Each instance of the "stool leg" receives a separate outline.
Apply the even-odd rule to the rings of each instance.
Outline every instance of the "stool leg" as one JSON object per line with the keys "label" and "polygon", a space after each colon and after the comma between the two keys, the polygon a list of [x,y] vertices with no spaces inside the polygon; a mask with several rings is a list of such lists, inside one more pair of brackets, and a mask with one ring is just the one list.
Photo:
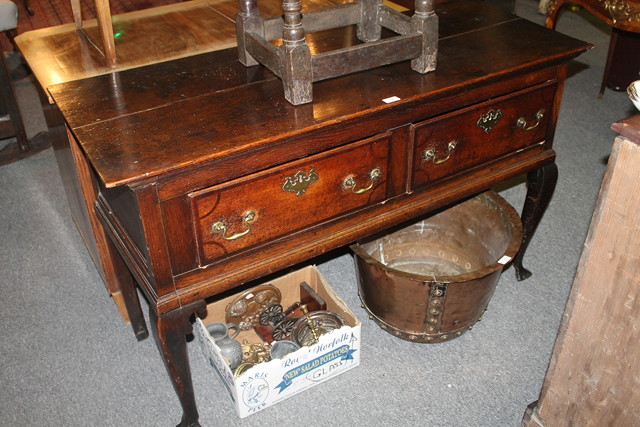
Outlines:
{"label": "stool leg", "polygon": [[436,70],[438,35],[438,29],[439,23],[437,15],[435,14],[432,0],[415,0],[415,12],[412,18],[412,25],[422,34],[422,42],[421,55],[410,62],[413,70],[420,73],[425,73]]}
{"label": "stool leg", "polygon": [[357,36],[360,41],[367,42],[380,40],[382,28],[378,21],[379,8],[382,4],[382,0],[360,0],[361,6],[361,15],[360,20],[357,26]]}
{"label": "stool leg", "polygon": [[312,66],[310,49],[305,40],[305,32],[302,25],[301,4],[300,0],[283,0],[282,7],[284,15],[283,43],[280,47],[281,57],[281,69],[285,98],[294,105],[298,105],[308,103],[312,101]]}
{"label": "stool leg", "polygon": [[258,65],[258,61],[253,58],[246,50],[246,34],[251,32],[264,38],[264,20],[259,11],[257,5],[256,0],[238,0],[238,12],[236,16],[236,30],[238,53],[238,58],[241,63],[248,67]]}

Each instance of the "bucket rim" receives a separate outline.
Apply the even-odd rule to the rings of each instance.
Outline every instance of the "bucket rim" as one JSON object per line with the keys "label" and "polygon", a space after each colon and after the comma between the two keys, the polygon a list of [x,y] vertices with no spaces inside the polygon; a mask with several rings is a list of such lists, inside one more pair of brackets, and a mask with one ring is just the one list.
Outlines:
{"label": "bucket rim", "polygon": [[[350,248],[356,256],[368,264],[380,270],[389,272],[398,276],[406,278],[415,281],[439,283],[446,283],[465,282],[475,280],[493,273],[501,269],[505,269],[513,260],[520,248],[523,238],[523,228],[520,216],[513,206],[493,190],[489,190],[482,193],[477,194],[471,198],[481,197],[485,197],[491,200],[501,211],[505,213],[511,226],[512,235],[509,243],[503,254],[494,262],[471,272],[456,275],[428,276],[404,271],[385,265],[370,255],[363,249],[361,245],[364,240],[351,244]],[[510,258],[506,263],[498,262],[506,256]]]}

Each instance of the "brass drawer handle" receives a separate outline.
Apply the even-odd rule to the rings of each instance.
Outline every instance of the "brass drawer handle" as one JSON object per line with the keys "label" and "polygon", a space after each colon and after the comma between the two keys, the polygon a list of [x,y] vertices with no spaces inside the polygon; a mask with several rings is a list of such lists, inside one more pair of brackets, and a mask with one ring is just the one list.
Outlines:
{"label": "brass drawer handle", "polygon": [[227,228],[226,224],[221,221],[215,223],[212,227],[212,232],[218,234],[222,234],[222,239],[227,240],[234,240],[242,237],[248,234],[251,230],[251,223],[256,217],[255,211],[249,210],[243,213],[243,223],[248,227],[244,231],[234,234],[230,236],[226,236]]}
{"label": "brass drawer handle", "polygon": [[382,176],[382,171],[378,168],[374,168],[368,175],[370,182],[368,186],[360,189],[356,189],[357,185],[355,178],[353,176],[349,176],[343,180],[343,188],[350,189],[353,193],[357,194],[361,194],[366,192],[372,189],[376,181]]}
{"label": "brass drawer handle", "polygon": [[525,118],[524,117],[520,117],[517,121],[517,126],[522,129],[526,131],[529,131],[535,129],[539,125],[542,118],[544,117],[545,111],[544,109],[540,109],[535,115],[536,121],[535,123],[529,126],[527,126],[527,122]]}
{"label": "brass drawer handle", "polygon": [[445,162],[450,158],[452,153],[455,149],[459,141],[450,141],[447,146],[447,152],[446,156],[438,159],[436,149],[432,148],[426,150],[423,155],[423,160],[430,160],[436,165],[441,164]]}

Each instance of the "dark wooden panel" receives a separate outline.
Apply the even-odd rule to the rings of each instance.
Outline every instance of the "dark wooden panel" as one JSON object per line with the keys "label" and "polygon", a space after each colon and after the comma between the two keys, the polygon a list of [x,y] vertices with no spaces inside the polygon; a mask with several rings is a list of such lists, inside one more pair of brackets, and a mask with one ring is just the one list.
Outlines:
{"label": "dark wooden panel", "polygon": [[[431,184],[438,179],[475,166],[543,140],[553,115],[553,104],[556,88],[555,84],[531,89],[474,106],[464,110],[415,125],[415,139],[413,188]],[[540,111],[543,115],[539,118],[536,116]],[[517,125],[522,118],[522,126]],[[479,123],[484,118],[485,122]]]}
{"label": "dark wooden panel", "polygon": [[[136,112],[159,107],[185,99],[198,97],[211,92],[223,91],[267,78],[276,79],[273,75],[262,67],[245,67],[236,60],[237,54],[234,48],[161,63],[78,81],[52,86],[49,91],[55,96],[56,104],[65,105],[65,114],[73,128],[93,124]],[[86,93],[93,93],[93,105],[82,95]]]}
{"label": "dark wooden panel", "polygon": [[612,125],[612,129],[627,138],[636,141],[640,141],[640,114],[615,123]]}
{"label": "dark wooden panel", "polygon": [[171,259],[172,271],[176,275],[196,268],[198,264],[197,257],[195,236],[193,226],[193,217],[191,213],[191,204],[189,199],[186,197],[176,197],[163,202],[161,205],[162,211],[162,215],[167,235],[167,243]]}
{"label": "dark wooden panel", "polygon": [[[441,98],[436,101],[415,99],[403,105],[374,111],[367,116],[356,116],[347,123],[337,121],[321,128],[315,127],[302,134],[293,135],[287,140],[258,145],[248,157],[237,154],[192,166],[189,174],[167,173],[159,183],[159,194],[162,199],[175,197],[186,192],[212,185],[242,176],[248,171],[265,169],[282,163],[287,159],[294,159],[317,153],[327,149],[370,136],[375,131],[369,123],[375,123],[375,128],[383,130],[404,126],[408,123],[419,121],[516,90],[544,82],[556,80],[558,71],[554,68],[529,73],[524,76],[516,76],[505,78],[491,84],[479,85],[470,85],[467,90],[457,90],[445,98]],[[320,120],[335,113],[326,105],[318,105],[314,100],[314,105],[298,106],[296,111],[306,114],[312,113]],[[386,67],[380,69],[378,74],[381,80],[398,78],[393,72],[385,71]],[[416,90],[425,90],[425,86],[416,86]],[[396,144],[405,144],[403,139]],[[394,141],[397,134],[397,129],[394,133]],[[335,90],[342,90],[340,85]]]}
{"label": "dark wooden panel", "polygon": [[129,187],[124,186],[107,189],[100,185],[100,191],[114,213],[118,218],[123,228],[138,249],[141,255],[145,258],[147,265],[149,265],[149,257],[148,246],[143,233],[142,225],[139,214],[139,208],[136,196]]}
{"label": "dark wooden panel", "polygon": [[[144,186],[146,187],[135,188],[141,226],[147,244],[150,261],[149,265],[150,271],[149,280],[153,287],[152,292],[150,297],[155,300],[159,297],[170,295],[175,291],[173,276],[166,232],[164,228],[161,207],[157,200],[157,189],[155,185]],[[119,230],[119,234],[123,234],[123,230]],[[114,220],[120,220],[116,216]]]}
{"label": "dark wooden panel", "polygon": [[4,117],[0,116],[0,139],[6,139],[12,137],[16,134],[14,127],[12,123],[9,119],[8,115]]}
{"label": "dark wooden panel", "polygon": [[[281,236],[315,225],[328,219],[383,200],[388,196],[387,191],[388,157],[390,149],[390,133],[370,140],[360,142],[255,175],[191,194],[201,262],[204,266],[217,259],[242,250],[271,242]],[[294,179],[297,173],[301,173],[306,177],[313,175],[314,179],[302,194],[285,189],[286,179]],[[342,184],[349,177],[353,178],[355,191],[370,189],[356,193]],[[227,231],[217,233],[212,231],[215,223],[223,223]],[[243,219],[244,212],[254,212],[254,218],[248,222]],[[381,174],[375,180],[369,176],[375,169]],[[232,240],[224,239],[234,235],[242,236]]]}

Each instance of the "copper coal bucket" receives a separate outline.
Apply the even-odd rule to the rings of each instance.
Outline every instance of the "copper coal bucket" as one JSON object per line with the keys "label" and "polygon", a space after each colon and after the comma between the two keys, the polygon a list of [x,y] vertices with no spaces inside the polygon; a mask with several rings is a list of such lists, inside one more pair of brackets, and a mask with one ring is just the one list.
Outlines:
{"label": "copper coal bucket", "polygon": [[478,321],[487,307],[503,269],[518,251],[522,238],[522,227],[519,215],[512,206],[494,192],[488,191],[414,224],[373,240],[352,245],[355,256],[361,301],[371,317],[385,330],[396,336],[410,341],[432,343],[446,341],[462,335]]}

